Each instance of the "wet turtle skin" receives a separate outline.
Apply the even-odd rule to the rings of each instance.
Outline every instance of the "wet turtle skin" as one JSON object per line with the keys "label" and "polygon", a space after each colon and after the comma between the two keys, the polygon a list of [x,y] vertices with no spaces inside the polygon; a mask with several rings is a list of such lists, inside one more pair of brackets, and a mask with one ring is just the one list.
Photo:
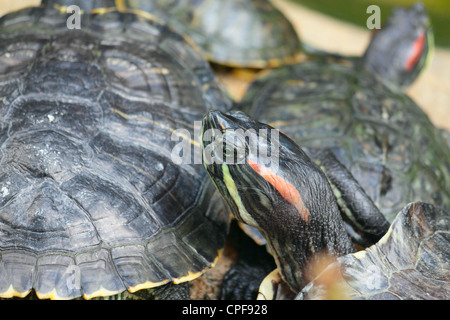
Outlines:
{"label": "wet turtle skin", "polygon": [[379,81],[375,76],[364,71],[355,69],[351,60],[338,59],[334,61],[312,61],[287,67],[282,67],[260,77],[251,85],[241,102],[242,109],[259,121],[266,122],[282,131],[293,139],[303,148],[330,148],[343,165],[347,167],[369,196],[380,209],[390,222],[407,203],[418,200],[450,208],[450,149],[443,136],[417,104],[399,89]]}
{"label": "wet turtle skin", "polygon": [[135,15],[115,12],[83,17],[81,30],[68,30],[66,24],[68,15],[36,7],[8,15],[0,19],[0,143],[1,147],[0,190],[0,297],[26,296],[33,288],[39,298],[65,299],[79,297],[89,298],[159,286],[169,282],[179,283],[199,276],[203,270],[213,265],[224,245],[229,223],[229,214],[213,187],[201,163],[176,164],[170,156],[176,145],[190,134],[192,156],[201,150],[194,131],[194,120],[200,120],[209,109],[228,109],[231,103],[219,88],[207,62],[182,37],[156,22]]}
{"label": "wet turtle skin", "polygon": [[[449,267],[450,255],[450,228],[449,213],[438,207],[417,201],[408,205],[400,212],[393,222],[389,231],[379,242],[363,251],[341,257],[334,263],[329,266],[313,281],[302,290],[296,299],[321,299],[333,297],[343,299],[433,299],[447,300],[450,293],[450,271]],[[328,279],[335,277],[334,282]]]}

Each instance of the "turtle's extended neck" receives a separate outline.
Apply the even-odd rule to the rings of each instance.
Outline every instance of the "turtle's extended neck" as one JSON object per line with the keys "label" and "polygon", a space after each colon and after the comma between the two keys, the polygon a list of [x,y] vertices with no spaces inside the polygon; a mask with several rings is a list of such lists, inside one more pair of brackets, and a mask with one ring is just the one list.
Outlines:
{"label": "turtle's extended neck", "polygon": [[[312,266],[317,266],[320,259],[341,256],[356,251],[346,231],[336,199],[328,185],[324,185],[320,178],[314,179],[318,184],[311,187],[318,187],[316,195],[308,203],[309,218],[308,222],[286,213],[283,204],[273,210],[281,211],[275,214],[279,218],[271,221],[266,225],[261,221],[257,221],[261,225],[259,229],[267,240],[270,250],[274,257],[278,268],[283,278],[289,285],[294,292],[299,292],[310,279],[315,270],[309,270]],[[326,190],[325,192],[318,190]]]}

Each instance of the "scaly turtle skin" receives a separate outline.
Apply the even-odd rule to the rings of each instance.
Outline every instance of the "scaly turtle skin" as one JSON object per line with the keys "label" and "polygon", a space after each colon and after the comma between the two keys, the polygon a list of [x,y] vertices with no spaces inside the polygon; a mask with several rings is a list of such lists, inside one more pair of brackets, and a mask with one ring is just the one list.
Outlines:
{"label": "scaly turtle skin", "polygon": [[[376,34],[363,58],[355,60],[343,59],[328,61],[313,61],[276,69],[258,79],[251,85],[241,103],[243,110],[260,121],[271,124],[292,138],[308,152],[308,148],[329,148],[343,165],[348,168],[366,192],[390,222],[407,203],[420,199],[450,209],[450,149],[442,136],[419,106],[399,88],[412,81],[425,61],[429,48],[428,41],[430,32],[423,7],[417,5],[408,10],[402,9],[395,11],[388,24]],[[381,61],[378,56],[396,51],[396,56]],[[393,72],[384,75],[386,69]],[[362,226],[353,226],[357,231]]]}
{"label": "scaly turtle skin", "polygon": [[130,11],[155,18],[166,23],[173,29],[179,33],[187,36],[200,48],[206,59],[215,63],[232,67],[261,68],[277,66],[298,61],[301,54],[301,43],[297,34],[290,22],[267,0],[178,0],[174,1],[158,0],[96,0],[92,1],[80,0],[46,0],[47,5],[78,5],[88,11],[98,8],[116,6],[119,11]]}
{"label": "scaly turtle skin", "polygon": [[[404,208],[388,231],[375,246],[357,253],[345,229],[340,212],[340,207],[325,174],[293,140],[267,125],[253,120],[242,112],[232,112],[227,115],[215,110],[204,117],[202,133],[204,165],[217,188],[229,205],[238,220],[258,229],[264,236],[277,265],[277,271],[270,274],[261,287],[261,297],[291,297],[302,290],[311,290],[308,284],[315,273],[317,266],[340,256],[338,263],[344,266],[343,276],[349,283],[339,284],[339,288],[348,286],[341,298],[388,298],[392,294],[405,299],[418,298],[445,297],[449,291],[449,269],[450,255],[448,251],[449,237],[448,213],[432,205],[421,203],[410,204]],[[367,276],[374,268],[378,268],[380,279],[376,290],[366,292]],[[285,286],[274,287],[273,278],[283,279]],[[269,160],[267,156],[269,150],[278,156]],[[347,176],[342,176],[343,182],[354,182]],[[355,201],[360,202],[367,201],[356,194]],[[280,292],[274,295],[274,289]]]}
{"label": "scaly turtle skin", "polygon": [[1,125],[0,208],[0,297],[24,297],[33,289],[39,298],[66,299],[79,297],[90,298],[155,287],[171,282],[178,283],[191,280],[213,265],[224,245],[229,223],[229,216],[201,164],[175,164],[172,154],[181,139],[190,134],[192,156],[201,152],[194,123],[212,108],[228,109],[231,103],[219,88],[207,62],[179,35],[156,22],[135,15],[111,11],[101,15],[83,16],[81,30],[68,30],[66,25],[67,15],[49,9],[35,8],[8,15],[0,19],[0,121]]}
{"label": "scaly turtle skin", "polygon": [[[314,280],[302,290],[296,299],[324,299],[329,298],[362,299],[437,299],[444,300],[448,299],[450,292],[450,224],[449,213],[438,207],[420,202],[408,204],[394,220],[389,231],[379,242],[363,251],[341,257],[334,263],[329,266]],[[324,280],[328,276],[335,279],[330,283]]]}

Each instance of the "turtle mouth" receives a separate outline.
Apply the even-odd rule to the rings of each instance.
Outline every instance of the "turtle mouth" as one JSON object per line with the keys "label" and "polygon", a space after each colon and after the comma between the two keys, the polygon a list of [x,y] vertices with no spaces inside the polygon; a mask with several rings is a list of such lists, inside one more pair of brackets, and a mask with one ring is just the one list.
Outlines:
{"label": "turtle mouth", "polygon": [[[226,153],[224,153],[224,149],[228,145],[229,148],[235,148],[233,141],[227,141],[227,132],[232,131],[236,126],[231,117],[230,118],[226,115],[219,111],[212,111],[205,116],[202,123],[202,135],[201,140],[203,151],[203,161],[204,165],[207,170],[214,164],[222,164],[225,160]],[[240,147],[244,148],[246,147],[241,145]]]}
{"label": "turtle mouth", "polygon": [[202,122],[202,136],[205,131],[215,128],[217,128],[217,124],[216,120],[217,116],[214,115],[219,112],[215,111],[212,111],[205,115]]}

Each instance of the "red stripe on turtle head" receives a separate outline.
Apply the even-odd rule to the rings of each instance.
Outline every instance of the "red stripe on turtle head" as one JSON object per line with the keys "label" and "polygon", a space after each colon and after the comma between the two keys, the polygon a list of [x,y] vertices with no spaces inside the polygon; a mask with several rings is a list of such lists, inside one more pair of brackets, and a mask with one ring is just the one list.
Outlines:
{"label": "red stripe on turtle head", "polygon": [[406,62],[404,68],[405,66],[406,71],[410,71],[416,64],[420,58],[421,55],[423,51],[425,43],[425,33],[422,32],[413,43],[411,52]]}
{"label": "red stripe on turtle head", "polygon": [[284,199],[294,206],[304,221],[309,222],[310,216],[309,211],[304,204],[300,195],[298,191],[292,184],[276,174],[266,167],[259,164],[248,159],[247,162],[252,168],[256,172],[273,186],[280,194]]}

